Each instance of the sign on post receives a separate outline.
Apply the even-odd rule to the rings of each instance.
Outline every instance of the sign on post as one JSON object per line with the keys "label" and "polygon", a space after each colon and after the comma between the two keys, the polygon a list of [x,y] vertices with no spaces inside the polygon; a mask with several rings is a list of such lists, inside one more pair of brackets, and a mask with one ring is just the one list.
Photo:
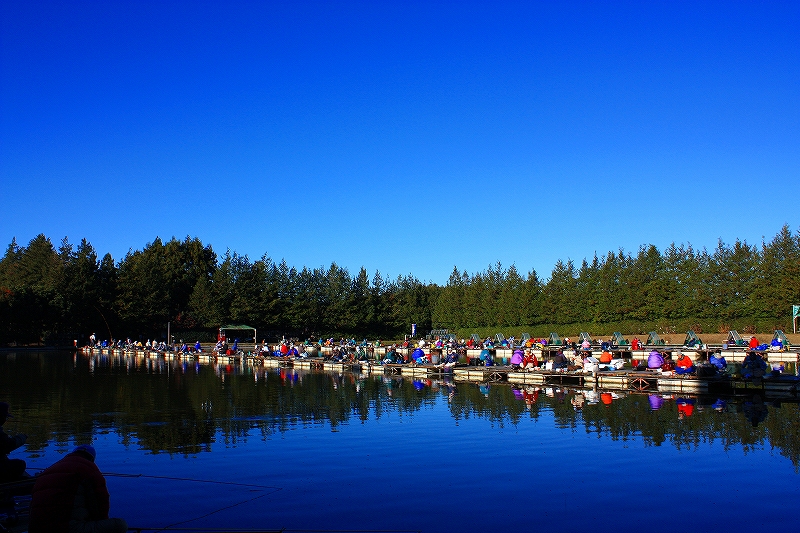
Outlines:
{"label": "sign on post", "polygon": [[412,324],[411,327],[411,333],[412,337],[416,337],[416,324]]}
{"label": "sign on post", "polygon": [[793,305],[792,307],[793,329],[793,333],[797,334],[797,326],[798,318],[800,318],[800,305]]}

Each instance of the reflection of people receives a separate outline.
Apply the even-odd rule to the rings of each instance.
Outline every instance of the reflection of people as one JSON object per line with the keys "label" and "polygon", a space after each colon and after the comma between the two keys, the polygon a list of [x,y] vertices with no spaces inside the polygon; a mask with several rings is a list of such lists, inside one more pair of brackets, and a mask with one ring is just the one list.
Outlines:
{"label": "reflection of people", "polygon": [[676,400],[678,413],[678,417],[681,418],[693,416],[695,400],[690,398],[680,398]]}
{"label": "reflection of people", "polygon": [[8,454],[25,444],[27,440],[27,435],[23,434],[17,434],[12,437],[6,434],[2,427],[9,418],[13,418],[9,412],[10,407],[8,403],[0,402],[0,482],[14,481],[23,478],[25,473],[26,464],[24,460],[16,459],[9,459]]}
{"label": "reflection of people", "polygon": [[38,476],[33,489],[30,511],[29,533],[49,533],[62,531],[72,533],[124,533],[128,530],[125,520],[118,518],[109,518],[109,495],[104,477],[94,462],[96,451],[92,446],[84,445],[77,447],[69,454],[45,470]]}
{"label": "reflection of people", "polygon": [[768,409],[760,395],[754,395],[751,401],[746,401],[743,405],[743,409],[744,413],[751,423],[753,428],[757,427],[759,423],[764,421],[766,418],[768,413]]}
{"label": "reflection of people", "polygon": [[656,394],[650,394],[648,398],[651,410],[655,411],[660,409],[664,403],[664,399],[660,396]]}

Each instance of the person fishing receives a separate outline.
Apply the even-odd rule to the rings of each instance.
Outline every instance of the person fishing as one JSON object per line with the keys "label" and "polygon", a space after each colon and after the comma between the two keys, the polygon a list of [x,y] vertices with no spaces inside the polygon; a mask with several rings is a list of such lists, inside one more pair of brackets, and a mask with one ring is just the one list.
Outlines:
{"label": "person fishing", "polygon": [[109,496],[105,479],[95,463],[96,451],[92,445],[81,445],[37,476],[33,489],[30,510],[29,533],[126,533],[128,529],[126,521],[120,518],[109,518]]}
{"label": "person fishing", "polygon": [[4,432],[3,427],[8,418],[14,418],[10,413],[10,405],[5,402],[0,402],[0,482],[5,482],[16,481],[25,477],[26,464],[24,460],[18,459],[9,459],[8,454],[25,444],[27,440],[27,435],[23,434],[17,434],[12,437],[8,435]]}

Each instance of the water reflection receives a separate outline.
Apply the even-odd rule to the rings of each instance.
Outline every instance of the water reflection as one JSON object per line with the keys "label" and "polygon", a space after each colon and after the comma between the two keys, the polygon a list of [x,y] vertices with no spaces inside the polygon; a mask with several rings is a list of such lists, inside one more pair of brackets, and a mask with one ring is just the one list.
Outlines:
{"label": "water reflection", "polygon": [[310,425],[327,424],[333,431],[343,424],[380,419],[392,411],[411,416],[442,401],[452,419],[482,418],[501,428],[518,424],[525,418],[538,419],[543,412],[551,412],[558,428],[579,428],[618,440],[642,438],[647,445],[688,448],[719,439],[727,447],[740,446],[746,449],[766,444],[791,460],[796,469],[800,463],[800,420],[797,402],[784,403],[759,396],[729,398],[591,390],[572,390],[564,388],[457,383],[450,380],[406,379],[396,376],[300,371],[290,368],[274,368],[148,357],[46,353],[0,354],[0,386],[6,401],[11,401],[29,433],[28,450],[35,455],[49,444],[88,441],[95,432],[116,432],[125,444],[133,443],[153,453],[194,454],[206,452],[215,441],[234,443],[254,435],[264,437]]}

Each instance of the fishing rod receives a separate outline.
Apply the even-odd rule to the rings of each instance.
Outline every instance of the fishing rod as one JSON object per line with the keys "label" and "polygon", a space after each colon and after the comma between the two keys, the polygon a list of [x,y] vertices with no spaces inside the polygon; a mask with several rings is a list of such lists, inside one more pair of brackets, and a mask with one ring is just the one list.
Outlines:
{"label": "fishing rod", "polygon": [[[137,478],[156,479],[202,483],[214,484],[264,489],[274,489],[273,492],[283,489],[282,487],[232,482],[227,481],[211,480],[165,476],[140,474],[121,473],[111,472],[101,472],[103,476],[127,478]],[[41,471],[46,470],[43,468],[30,467],[26,470]]]}
{"label": "fishing rod", "polygon": [[135,474],[108,472],[102,472],[103,476],[129,478],[139,478],[156,479],[202,483],[236,486],[263,489],[276,489],[273,491],[282,490],[282,487],[256,484],[252,484],[214,480],[207,480],[192,478],[187,478],[155,475]]}
{"label": "fishing rod", "polygon": [[[171,528],[167,531],[180,531],[186,533],[422,533],[422,530],[416,529],[285,529],[206,529],[184,528]],[[134,527],[128,526],[128,531],[132,531],[138,533],[145,531],[164,531],[164,529],[148,527]]]}

